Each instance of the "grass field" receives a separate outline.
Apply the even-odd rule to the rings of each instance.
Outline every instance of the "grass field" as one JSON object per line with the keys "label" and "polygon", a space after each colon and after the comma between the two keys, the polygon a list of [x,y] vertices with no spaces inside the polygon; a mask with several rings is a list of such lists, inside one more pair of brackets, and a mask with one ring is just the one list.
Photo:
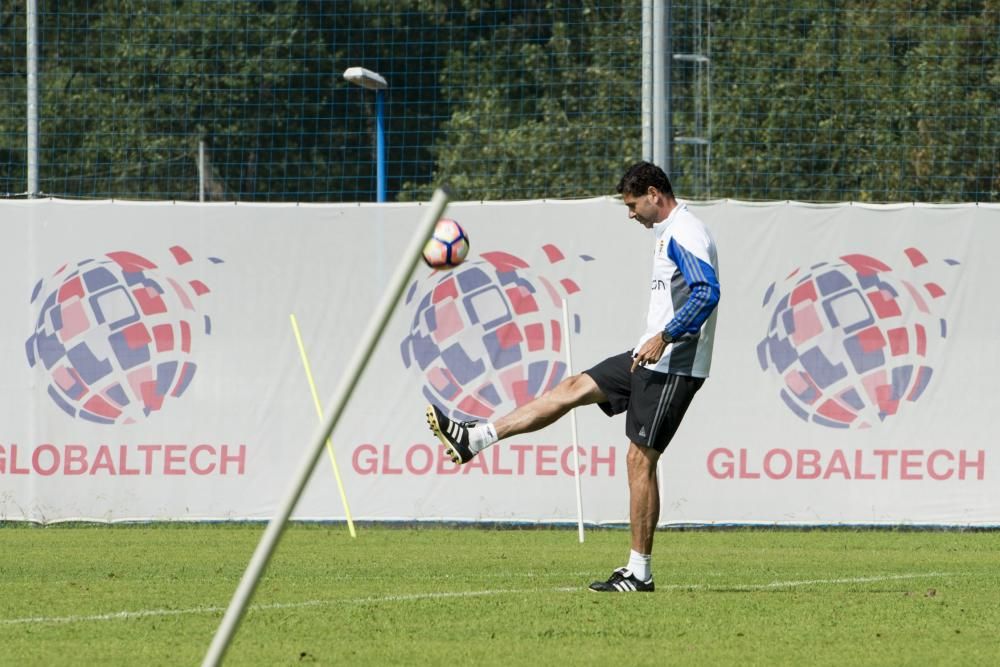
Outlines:
{"label": "grass field", "polygon": [[[1000,532],[794,530],[660,531],[654,558],[655,594],[620,595],[587,593],[585,584],[608,575],[627,555],[627,534],[620,530],[591,530],[582,546],[572,530],[413,529],[360,527],[356,540],[341,526],[295,525],[286,533],[227,655],[227,665],[336,664],[573,664],[618,665],[822,664],[1000,665]],[[0,665],[199,665],[263,529],[252,525],[36,526],[0,524]]]}

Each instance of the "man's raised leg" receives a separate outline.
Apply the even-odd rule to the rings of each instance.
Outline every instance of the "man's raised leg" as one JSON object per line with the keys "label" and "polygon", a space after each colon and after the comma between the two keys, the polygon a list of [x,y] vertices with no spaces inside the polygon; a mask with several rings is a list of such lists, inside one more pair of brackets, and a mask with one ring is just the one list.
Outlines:
{"label": "man's raised leg", "polygon": [[480,451],[501,439],[514,435],[538,430],[554,422],[577,406],[601,402],[607,399],[593,379],[584,372],[565,379],[550,391],[510,412],[493,423],[475,424],[471,422],[455,422],[436,406],[430,404],[426,410],[428,424],[455,463],[466,463]]}
{"label": "man's raised leg", "polygon": [[589,374],[581,373],[565,379],[552,390],[516,409],[497,420],[494,424],[498,440],[514,435],[539,430],[558,420],[570,410],[578,406],[597,403],[607,399]]}

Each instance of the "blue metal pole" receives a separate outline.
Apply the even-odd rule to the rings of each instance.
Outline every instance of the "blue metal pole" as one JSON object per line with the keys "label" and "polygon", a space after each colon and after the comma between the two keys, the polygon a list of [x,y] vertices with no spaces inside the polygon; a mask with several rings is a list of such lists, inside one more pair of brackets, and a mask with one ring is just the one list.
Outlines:
{"label": "blue metal pole", "polygon": [[386,150],[385,133],[384,110],[384,90],[376,90],[376,134],[377,188],[377,202],[386,202]]}

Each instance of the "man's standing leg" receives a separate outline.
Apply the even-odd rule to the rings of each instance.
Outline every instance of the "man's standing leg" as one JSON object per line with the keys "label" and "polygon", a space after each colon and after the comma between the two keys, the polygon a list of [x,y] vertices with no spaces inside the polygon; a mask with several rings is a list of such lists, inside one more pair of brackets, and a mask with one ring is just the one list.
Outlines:
{"label": "man's standing leg", "polygon": [[661,453],[654,449],[630,443],[627,459],[627,467],[630,496],[630,514],[631,550],[629,568],[640,582],[650,579],[650,566],[654,535],[660,512],[660,503],[657,476],[657,462]]}
{"label": "man's standing leg", "polygon": [[659,517],[660,506],[656,466],[660,453],[654,449],[630,443],[627,459],[627,467],[630,496],[631,549],[643,554],[650,554],[652,550],[654,534]]}
{"label": "man's standing leg", "polygon": [[630,442],[626,460],[629,487],[631,550],[628,565],[615,570],[607,581],[598,581],[591,584],[589,590],[597,592],[651,592],[655,590],[651,572],[651,557],[654,535],[659,517],[660,506],[656,467],[660,454],[657,450]]}

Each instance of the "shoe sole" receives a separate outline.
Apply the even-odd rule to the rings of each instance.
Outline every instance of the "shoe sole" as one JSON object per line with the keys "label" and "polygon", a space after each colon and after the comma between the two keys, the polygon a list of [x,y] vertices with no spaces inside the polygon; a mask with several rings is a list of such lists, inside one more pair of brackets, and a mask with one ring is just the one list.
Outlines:
{"label": "shoe sole", "polygon": [[609,585],[609,582],[601,581],[595,581],[588,586],[588,590],[597,593],[634,593],[655,592],[655,585],[651,580],[648,588],[636,588],[621,590]]}
{"label": "shoe sole", "polygon": [[600,590],[592,588],[588,586],[588,591],[595,593],[651,593],[655,592],[655,589],[648,589],[628,591],[610,590]]}
{"label": "shoe sole", "polygon": [[440,442],[453,462],[457,464],[461,465],[461,458],[457,451],[445,437],[437,419],[433,406],[427,406],[426,413],[427,422],[431,430]]}

